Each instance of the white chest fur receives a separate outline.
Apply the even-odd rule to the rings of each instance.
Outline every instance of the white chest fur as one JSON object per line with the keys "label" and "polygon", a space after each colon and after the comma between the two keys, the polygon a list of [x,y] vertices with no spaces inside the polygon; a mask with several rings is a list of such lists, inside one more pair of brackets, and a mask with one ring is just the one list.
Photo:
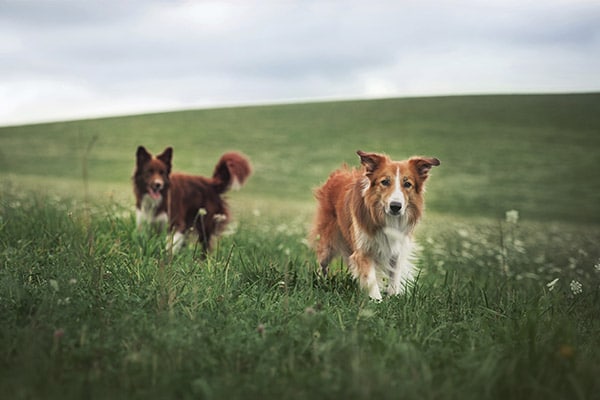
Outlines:
{"label": "white chest fur", "polygon": [[136,223],[138,228],[140,228],[144,225],[149,225],[158,229],[163,229],[167,226],[168,218],[167,213],[163,212],[156,214],[157,209],[163,200],[162,198],[154,199],[146,193],[142,198],[141,207],[136,210]]}
{"label": "white chest fur", "polygon": [[384,287],[387,280],[387,294],[392,295],[404,293],[409,282],[413,279],[414,267],[412,261],[416,248],[410,232],[403,228],[401,220],[397,218],[389,218],[387,226],[379,230],[373,235],[368,235],[355,226],[355,244],[360,252],[369,256],[375,273],[366,284],[372,298],[380,298],[379,287]]}

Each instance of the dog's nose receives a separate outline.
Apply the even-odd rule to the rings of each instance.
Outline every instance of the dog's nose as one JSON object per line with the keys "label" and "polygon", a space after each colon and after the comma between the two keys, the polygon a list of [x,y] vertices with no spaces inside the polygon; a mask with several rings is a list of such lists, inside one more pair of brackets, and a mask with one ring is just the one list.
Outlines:
{"label": "dog's nose", "polygon": [[158,191],[162,189],[163,185],[161,182],[154,182],[153,184],[152,182],[151,188],[156,191]]}
{"label": "dog's nose", "polygon": [[395,215],[399,214],[402,208],[402,204],[399,202],[391,202],[390,205],[390,211]]}

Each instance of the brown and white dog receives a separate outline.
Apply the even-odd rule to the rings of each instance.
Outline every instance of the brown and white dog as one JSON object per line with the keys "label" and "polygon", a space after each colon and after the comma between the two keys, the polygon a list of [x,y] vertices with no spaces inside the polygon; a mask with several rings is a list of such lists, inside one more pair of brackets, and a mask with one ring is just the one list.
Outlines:
{"label": "brown and white dog", "polygon": [[415,248],[412,233],[422,214],[424,206],[424,185],[431,168],[441,164],[437,158],[414,157],[403,161],[392,161],[387,155],[358,151],[362,166],[360,170],[344,167],[332,173],[325,184],[315,191],[318,208],[311,236],[316,243],[316,254],[323,273],[327,276],[327,267],[334,257],[341,254],[353,276],[368,293],[372,299],[381,300],[380,288],[387,280],[387,294],[392,295],[404,293],[408,283],[412,280],[414,267],[411,261]]}
{"label": "brown and white dog", "polygon": [[184,243],[187,235],[194,228],[205,253],[211,250],[211,239],[222,232],[230,218],[228,206],[222,194],[231,188],[237,189],[243,185],[251,173],[251,167],[247,158],[236,152],[224,153],[215,167],[212,178],[176,173],[171,173],[173,149],[168,146],[159,156],[153,157],[143,146],[139,146],[136,155],[136,165],[133,177],[137,216],[137,225],[139,229],[146,223],[159,230],[163,229],[168,225],[170,234],[167,248],[176,252]]}

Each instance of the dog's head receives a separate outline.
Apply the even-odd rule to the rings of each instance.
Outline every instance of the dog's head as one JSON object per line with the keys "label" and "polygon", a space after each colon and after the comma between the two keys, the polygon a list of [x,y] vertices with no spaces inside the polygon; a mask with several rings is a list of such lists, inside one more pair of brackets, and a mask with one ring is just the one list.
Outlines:
{"label": "dog's head", "polygon": [[171,165],[173,150],[171,147],[167,147],[160,155],[153,157],[143,146],[139,146],[136,153],[136,166],[134,178],[137,189],[141,194],[148,194],[152,199],[157,200],[161,199],[165,194],[169,186],[169,177],[171,170]]}
{"label": "dog's head", "polygon": [[436,158],[416,157],[401,161],[392,161],[387,155],[357,151],[364,169],[363,186],[362,194],[366,204],[380,216],[401,217],[408,215],[411,219],[415,220],[419,218],[423,207],[423,195],[425,182],[432,167],[440,165],[440,161]]}

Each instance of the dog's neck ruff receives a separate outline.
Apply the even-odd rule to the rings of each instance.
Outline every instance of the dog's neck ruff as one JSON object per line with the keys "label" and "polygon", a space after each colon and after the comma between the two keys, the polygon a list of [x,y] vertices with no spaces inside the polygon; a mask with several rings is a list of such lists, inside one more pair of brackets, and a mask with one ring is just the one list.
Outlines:
{"label": "dog's neck ruff", "polygon": [[161,212],[157,214],[158,209],[164,199],[163,196],[158,198],[154,198],[148,194],[143,194],[140,209],[137,209],[136,222],[137,226],[140,227],[145,224],[156,226],[159,228],[165,227],[168,221],[168,217],[166,212]]}

